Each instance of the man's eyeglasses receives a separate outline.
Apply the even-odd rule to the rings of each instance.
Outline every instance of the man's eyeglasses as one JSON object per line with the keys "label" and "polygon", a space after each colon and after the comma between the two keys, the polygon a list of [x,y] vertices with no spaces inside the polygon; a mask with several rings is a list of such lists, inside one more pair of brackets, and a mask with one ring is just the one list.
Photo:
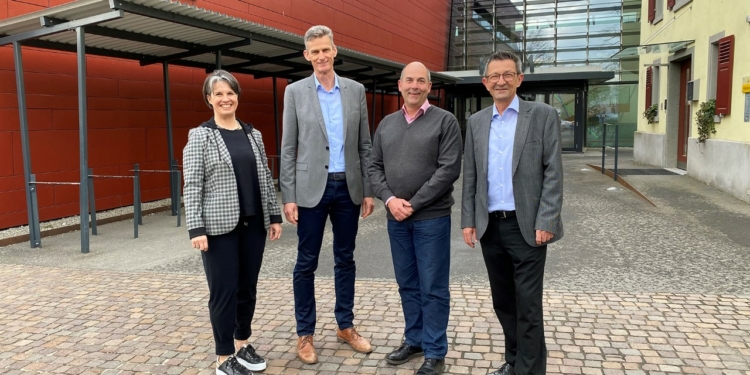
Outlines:
{"label": "man's eyeglasses", "polygon": [[495,74],[488,76],[483,77],[486,79],[491,83],[497,83],[501,78],[505,80],[506,82],[510,82],[515,78],[518,73],[508,72],[501,74]]}

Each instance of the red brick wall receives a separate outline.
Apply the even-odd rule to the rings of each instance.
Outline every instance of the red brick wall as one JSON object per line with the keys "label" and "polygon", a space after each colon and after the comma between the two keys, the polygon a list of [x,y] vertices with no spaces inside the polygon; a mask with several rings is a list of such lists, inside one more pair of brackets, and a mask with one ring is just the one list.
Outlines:
{"label": "red brick wall", "polygon": [[[299,34],[314,24],[326,24],[334,30],[336,45],[400,62],[421,61],[434,70],[444,70],[449,12],[448,1],[426,0],[213,0],[195,0],[187,3]],[[161,65],[142,67],[136,62],[91,56],[87,60],[89,163],[95,174],[127,175],[135,162],[143,169],[167,169],[166,117],[164,111]],[[78,126],[76,61],[75,54],[24,48],[23,57],[33,170],[39,181],[78,181]],[[12,48],[0,46],[0,228],[22,225],[27,222],[20,134]],[[171,66],[170,81],[175,158],[180,161],[188,130],[211,116],[200,95],[204,74],[202,70]],[[255,80],[250,76],[237,75],[243,89],[238,117],[255,125],[263,134],[268,154],[276,154],[271,78]],[[38,193],[41,220],[46,220],[78,214],[78,188],[74,186],[41,186]],[[132,204],[132,181],[124,179],[96,179],[97,209],[102,210]],[[0,20],[68,2],[64,0],[0,0]],[[144,202],[169,197],[169,178],[162,174],[145,174],[141,182]],[[385,114],[396,111],[396,96],[386,97]],[[282,109],[285,80],[278,80],[279,113]],[[380,96],[376,100],[376,124],[382,117]],[[368,94],[368,108],[373,101]]]}

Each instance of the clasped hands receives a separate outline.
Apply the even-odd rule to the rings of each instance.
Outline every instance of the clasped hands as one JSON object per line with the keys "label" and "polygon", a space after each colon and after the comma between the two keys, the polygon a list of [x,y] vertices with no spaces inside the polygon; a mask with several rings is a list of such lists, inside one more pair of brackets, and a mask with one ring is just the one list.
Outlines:
{"label": "clasped hands", "polygon": [[387,202],[387,206],[389,210],[396,220],[400,222],[404,220],[413,214],[414,210],[409,202],[405,200],[400,198],[394,197]]}

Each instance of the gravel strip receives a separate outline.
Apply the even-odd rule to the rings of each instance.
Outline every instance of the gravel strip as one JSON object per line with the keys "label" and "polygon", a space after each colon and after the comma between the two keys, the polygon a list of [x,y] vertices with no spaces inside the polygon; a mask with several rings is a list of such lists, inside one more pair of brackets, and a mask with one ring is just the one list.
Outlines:
{"label": "gravel strip", "polygon": [[[79,215],[78,215],[42,222],[40,224],[41,231],[63,227],[80,223]],[[96,216],[98,220],[126,214],[133,214],[133,205],[122,207],[104,211],[98,211]],[[0,239],[3,239],[28,234],[29,232],[28,225],[21,226],[0,230]],[[172,203],[170,198],[164,198],[166,199],[142,203],[142,210],[145,211],[150,209],[168,206]]]}

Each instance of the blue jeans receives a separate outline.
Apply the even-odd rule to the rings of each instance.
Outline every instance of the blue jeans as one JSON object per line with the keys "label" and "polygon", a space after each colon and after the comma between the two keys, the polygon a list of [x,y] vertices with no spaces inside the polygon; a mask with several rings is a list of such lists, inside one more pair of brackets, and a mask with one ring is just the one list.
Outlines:
{"label": "blue jeans", "polygon": [[314,281],[323,239],[326,221],[329,216],[332,224],[336,303],[334,312],[339,328],[345,329],[353,326],[353,311],[356,268],[354,258],[355,240],[357,235],[360,206],[353,203],[350,197],[346,181],[329,179],[321,201],[315,207],[309,208],[299,207],[297,233],[299,238],[297,260],[293,274],[293,283],[297,332],[299,336],[311,335],[315,333],[316,315],[316,306]]}
{"label": "blue jeans", "polygon": [[450,266],[450,234],[451,220],[450,215],[433,219],[401,222],[388,219],[388,230],[396,279],[399,287],[405,321],[405,344],[423,347],[426,358],[441,359],[445,357],[448,348],[446,331],[448,323],[450,308],[449,276]]}

